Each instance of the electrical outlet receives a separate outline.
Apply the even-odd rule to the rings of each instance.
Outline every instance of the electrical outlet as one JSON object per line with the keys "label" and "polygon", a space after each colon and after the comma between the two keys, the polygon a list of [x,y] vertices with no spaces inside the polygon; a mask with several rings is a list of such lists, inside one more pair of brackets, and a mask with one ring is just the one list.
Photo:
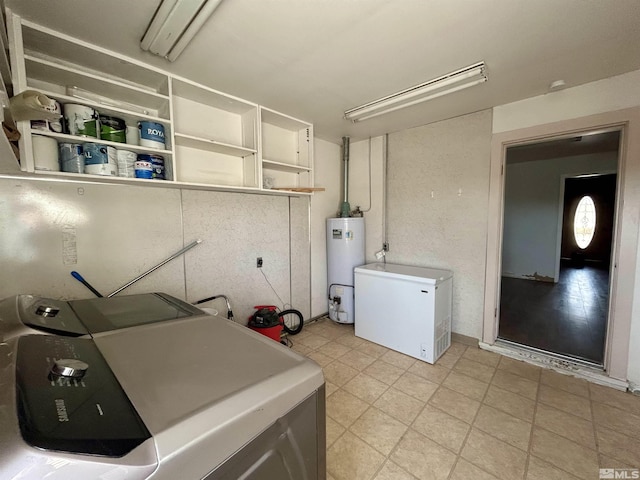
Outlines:
{"label": "electrical outlet", "polygon": [[388,242],[384,242],[383,245],[383,250],[384,252],[388,252],[389,250],[389,246]]}
{"label": "electrical outlet", "polygon": [[262,257],[257,257],[256,266],[258,268],[262,268],[263,265],[263,261]]}

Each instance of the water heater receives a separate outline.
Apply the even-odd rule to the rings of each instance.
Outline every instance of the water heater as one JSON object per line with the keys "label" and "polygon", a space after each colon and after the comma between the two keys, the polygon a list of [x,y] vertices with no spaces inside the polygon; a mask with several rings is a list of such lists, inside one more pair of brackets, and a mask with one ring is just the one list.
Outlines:
{"label": "water heater", "polygon": [[365,229],[363,217],[350,217],[346,218],[327,218],[327,256],[328,266],[327,270],[329,305],[329,318],[335,322],[350,324],[354,323],[354,268],[365,264]]}

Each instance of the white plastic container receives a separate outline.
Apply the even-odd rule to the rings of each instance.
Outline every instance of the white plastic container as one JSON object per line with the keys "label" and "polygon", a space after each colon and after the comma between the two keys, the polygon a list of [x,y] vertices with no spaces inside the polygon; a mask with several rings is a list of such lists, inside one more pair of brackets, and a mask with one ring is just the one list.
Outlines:
{"label": "white plastic container", "polygon": [[122,149],[116,149],[117,156],[118,176],[122,177],[135,178],[135,172],[134,165],[137,160],[137,154],[131,151]]}
{"label": "white plastic container", "polygon": [[354,267],[365,264],[365,226],[363,217],[353,217],[349,218],[327,218],[327,270],[329,301],[329,316],[331,320],[340,323],[350,324],[354,323]]}
{"label": "white plastic container", "polygon": [[58,159],[58,145],[56,139],[50,137],[38,135],[32,135],[33,155],[35,166],[35,170],[50,171],[60,171],[60,167]]}

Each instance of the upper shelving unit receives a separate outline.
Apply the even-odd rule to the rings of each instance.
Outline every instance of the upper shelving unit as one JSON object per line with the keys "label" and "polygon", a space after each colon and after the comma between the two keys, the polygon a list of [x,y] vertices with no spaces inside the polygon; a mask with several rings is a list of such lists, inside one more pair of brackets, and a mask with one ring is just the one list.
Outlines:
{"label": "upper shelving unit", "polygon": [[[11,64],[16,95],[28,89],[34,89],[58,101],[63,107],[68,104],[79,104],[95,110],[100,114],[123,120],[128,128],[137,128],[138,122],[153,122],[161,124],[165,135],[165,149],[157,149],[135,144],[135,138],[128,138],[126,143],[68,134],[68,130],[55,132],[32,129],[29,121],[18,123],[22,136],[20,143],[22,158],[21,169],[28,173],[36,172],[32,135],[46,136],[60,143],[98,143],[140,154],[152,153],[163,156],[168,177],[164,183],[180,187],[208,188],[221,190],[301,195],[296,193],[271,190],[271,187],[313,187],[313,129],[311,124],[182,78],[103,48],[44,27],[9,13],[7,20],[10,40]],[[110,183],[155,184],[141,179],[110,177],[38,170],[38,174],[61,178],[80,178],[92,181],[103,180]]]}
{"label": "upper shelving unit", "polygon": [[166,111],[169,101],[169,96],[151,91],[129,84],[113,80],[104,76],[99,72],[89,72],[70,65],[65,65],[55,62],[39,58],[30,54],[25,53],[25,67],[28,80],[27,85],[37,88],[38,82],[64,86],[66,92],[74,88],[79,89],[111,99],[118,99],[134,106],[143,107],[146,112],[153,111]]}
{"label": "upper shelving unit", "polygon": [[257,121],[258,109],[257,105],[197,84],[185,79],[171,78],[172,98],[176,151],[181,160],[177,170],[177,180],[195,183],[213,183],[223,186],[237,186],[254,189],[259,188],[259,166],[257,161],[258,133]]}
{"label": "upper shelving unit", "polygon": [[265,107],[260,107],[261,135],[261,152],[262,180],[263,188],[288,188],[313,187],[313,126],[309,123],[272,110]]}
{"label": "upper shelving unit", "polygon": [[168,95],[168,75],[156,69],[131,61],[125,57],[97,46],[82,41],[23,19],[22,22],[22,43],[25,50],[39,52],[44,56],[72,64],[79,65],[88,70],[104,72],[115,78],[160,94]]}

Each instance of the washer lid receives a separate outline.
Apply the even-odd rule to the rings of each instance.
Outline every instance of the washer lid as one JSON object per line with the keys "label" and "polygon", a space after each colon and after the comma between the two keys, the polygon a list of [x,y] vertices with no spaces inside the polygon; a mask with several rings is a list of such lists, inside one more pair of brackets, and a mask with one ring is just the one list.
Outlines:
{"label": "washer lid", "polygon": [[267,337],[225,319],[207,315],[168,322],[151,324],[102,334],[93,339],[154,438],[163,478],[204,478],[210,472],[298,404],[318,390],[324,382],[322,371],[317,364]]}
{"label": "washer lid", "polygon": [[162,293],[149,293],[76,300],[70,301],[69,304],[86,328],[92,335],[104,332],[152,323],[179,319],[196,315],[202,315],[203,311],[178,299]]}
{"label": "washer lid", "polygon": [[[217,317],[201,316],[173,322],[157,323],[126,330],[118,330],[96,337],[95,342],[149,430],[154,435],[206,408],[214,406],[222,400],[242,393],[252,387],[280,374],[293,370],[306,360],[265,336],[257,336],[247,328]],[[255,398],[256,403],[262,399]]]}

